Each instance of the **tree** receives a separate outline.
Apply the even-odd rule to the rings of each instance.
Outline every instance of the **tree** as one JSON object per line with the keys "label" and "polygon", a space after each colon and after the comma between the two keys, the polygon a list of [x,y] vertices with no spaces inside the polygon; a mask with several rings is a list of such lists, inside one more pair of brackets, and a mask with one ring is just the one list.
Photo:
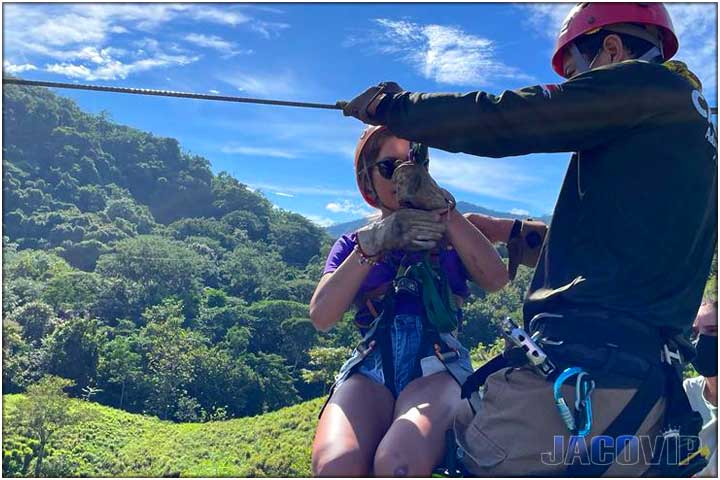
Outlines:
{"label": "tree", "polygon": [[185,316],[192,318],[196,316],[202,290],[200,279],[205,271],[211,268],[207,260],[179,242],[153,235],[145,235],[121,241],[116,244],[114,253],[103,255],[99,259],[96,271],[104,276],[115,277],[123,277],[142,285],[142,309],[161,303],[163,299],[172,296],[182,300]]}
{"label": "tree", "polygon": [[151,388],[151,394],[148,400],[149,410],[163,419],[169,419],[177,407],[177,400],[185,387],[190,384],[194,377],[193,365],[195,352],[203,343],[198,335],[187,330],[182,327],[184,321],[181,302],[169,298],[160,305],[148,308],[143,315],[147,323],[141,332],[141,339],[146,350],[147,368],[147,375]]}
{"label": "tree", "polygon": [[53,277],[63,273],[71,272],[72,268],[68,265],[66,261],[58,256],[48,252],[37,250],[24,250],[19,252],[8,261],[3,263],[3,271],[5,278],[26,278],[37,281],[46,281]]}
{"label": "tree", "polygon": [[249,353],[243,357],[247,365],[253,371],[258,390],[256,394],[250,397],[258,400],[256,407],[261,409],[255,413],[271,411],[298,402],[300,398],[294,384],[294,379],[282,356],[259,352],[255,354]]}
{"label": "tree", "polygon": [[310,358],[309,365],[312,369],[301,369],[301,375],[304,381],[308,383],[322,383],[325,393],[334,382],[335,376],[339,371],[341,367],[348,357],[350,352],[346,348],[338,347],[313,347],[308,352]]}
{"label": "tree", "polygon": [[102,289],[102,284],[103,280],[101,276],[92,272],[75,271],[61,274],[49,281],[42,294],[43,300],[53,307],[57,311],[67,314],[81,314],[89,311],[94,303],[99,293]]}
{"label": "tree", "polygon": [[59,324],[59,320],[56,316],[51,306],[39,301],[34,301],[24,305],[11,314],[11,318],[22,326],[23,336],[26,341],[34,346],[39,347],[43,338],[52,332],[55,327]]}
{"label": "tree", "polygon": [[287,212],[278,213],[271,224],[270,241],[278,247],[283,260],[292,266],[305,267],[310,259],[319,254],[323,239],[326,235],[322,230],[300,215]]}
{"label": "tree", "polygon": [[284,282],[290,269],[282,260],[277,252],[260,246],[247,244],[249,245],[240,245],[224,257],[220,265],[221,274],[228,293],[241,298],[251,303],[267,297],[267,293],[277,287],[277,285]]}
{"label": "tree", "polygon": [[[294,341],[292,336],[283,325],[287,320],[302,318],[308,314],[308,306],[296,302],[271,300],[257,302],[249,307],[247,311],[255,320],[251,326],[253,330],[253,340],[250,346],[251,351],[260,351],[278,353],[287,358],[293,357],[295,346],[287,348],[288,344]],[[308,329],[312,329],[311,324],[297,324],[298,331],[304,331],[303,335],[307,334],[314,337],[315,332],[309,333]],[[295,325],[285,324],[289,326],[295,327]]]}
{"label": "tree", "polygon": [[35,384],[28,387],[26,395],[18,402],[16,408],[9,412],[10,422],[17,425],[29,436],[38,441],[35,457],[36,461],[34,471],[34,477],[41,477],[43,470],[43,462],[49,441],[58,430],[69,425],[76,423],[80,418],[79,414],[71,409],[68,397],[63,390],[74,385],[70,380],[54,376],[45,376]]}
{"label": "tree", "polygon": [[127,386],[140,383],[143,374],[142,367],[142,357],[140,353],[133,350],[133,340],[126,336],[118,336],[109,342],[103,345],[99,358],[98,367],[98,383],[102,385],[108,384],[113,386],[120,385],[120,394],[118,402],[118,408],[123,409]]}
{"label": "tree", "polygon": [[73,394],[79,395],[81,389],[95,381],[100,348],[104,341],[103,337],[98,328],[100,326],[99,321],[93,318],[71,318],[59,326],[46,340],[44,346],[47,369],[49,373],[74,380],[75,385]]}
{"label": "tree", "polygon": [[22,327],[16,322],[11,319],[3,319],[2,352],[2,370],[3,384],[2,382],[3,393],[11,393],[17,390],[17,378],[22,368],[22,358],[28,351],[29,347],[22,337]]}
{"label": "tree", "polygon": [[204,412],[217,412],[223,409],[231,416],[236,417],[260,413],[262,409],[256,405],[262,401],[258,376],[245,361],[243,354],[238,355],[219,346],[217,347],[200,347],[194,357],[194,369],[196,373],[187,390],[188,394],[197,400]]}

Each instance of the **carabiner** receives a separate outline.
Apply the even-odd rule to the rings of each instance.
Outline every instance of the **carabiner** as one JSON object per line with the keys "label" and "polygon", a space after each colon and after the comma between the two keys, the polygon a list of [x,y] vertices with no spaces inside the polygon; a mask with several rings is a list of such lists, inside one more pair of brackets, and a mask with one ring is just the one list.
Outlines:
{"label": "carabiner", "polygon": [[[580,367],[568,367],[556,379],[553,386],[553,393],[556,405],[563,421],[570,432],[575,435],[582,437],[586,436],[590,431],[592,427],[592,411],[591,394],[595,387],[595,381],[589,378],[589,374]],[[561,393],[561,388],[566,380],[576,375],[576,391],[575,414],[572,413]],[[584,419],[581,424],[579,417],[584,413]]]}

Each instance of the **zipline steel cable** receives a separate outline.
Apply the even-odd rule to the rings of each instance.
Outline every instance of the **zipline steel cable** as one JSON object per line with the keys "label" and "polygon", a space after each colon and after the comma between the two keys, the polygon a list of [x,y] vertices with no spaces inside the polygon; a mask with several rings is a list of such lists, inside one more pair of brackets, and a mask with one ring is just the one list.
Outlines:
{"label": "zipline steel cable", "polygon": [[41,87],[63,88],[81,90],[100,91],[116,93],[170,97],[220,101],[294,107],[323,109],[342,110],[341,104],[328,104],[261,99],[230,96],[201,94],[197,93],[162,90],[105,86],[44,81],[27,80],[21,79],[3,78],[3,84],[10,84]]}
{"label": "zipline steel cable", "polygon": [[[201,94],[197,93],[123,87],[117,87],[70,83],[3,78],[3,84],[9,84],[81,90],[100,91],[116,93],[184,98],[242,103],[321,109],[332,110],[341,110],[346,101],[339,101],[334,104],[326,104],[307,102],[300,102],[252,98],[229,96]],[[710,107],[711,114],[717,115],[718,107]]]}

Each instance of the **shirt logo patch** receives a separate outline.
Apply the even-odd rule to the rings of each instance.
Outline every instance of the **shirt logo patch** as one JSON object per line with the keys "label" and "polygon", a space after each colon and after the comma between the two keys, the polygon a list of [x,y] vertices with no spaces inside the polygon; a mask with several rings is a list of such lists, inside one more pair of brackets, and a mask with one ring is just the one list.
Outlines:
{"label": "shirt logo patch", "polygon": [[552,95],[559,92],[561,89],[560,85],[554,84],[548,84],[544,85],[539,86],[542,90],[544,96],[549,99],[552,98]]}

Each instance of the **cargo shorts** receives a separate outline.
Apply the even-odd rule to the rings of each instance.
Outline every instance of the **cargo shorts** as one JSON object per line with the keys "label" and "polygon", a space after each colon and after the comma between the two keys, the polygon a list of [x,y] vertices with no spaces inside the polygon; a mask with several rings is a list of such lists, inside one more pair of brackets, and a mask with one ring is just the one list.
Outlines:
{"label": "cargo shorts", "polygon": [[[527,476],[563,476],[567,465],[567,449],[571,444],[569,431],[561,419],[553,397],[553,384],[528,367],[517,369],[506,368],[489,375],[481,392],[479,411],[474,416],[467,402],[464,402],[454,421],[455,434],[462,453],[462,461],[466,469],[475,476],[492,477]],[[596,388],[592,394],[593,420],[592,428],[586,439],[601,435],[624,408],[635,393],[636,388]],[[661,398],[651,410],[637,432],[645,452],[652,452],[653,440],[660,432],[666,402]],[[614,477],[620,476],[637,477],[647,473],[649,466],[640,456],[640,461],[632,465],[622,461],[613,463],[606,471],[605,476]],[[568,405],[574,405],[575,397],[574,382],[569,382],[561,388]]]}

